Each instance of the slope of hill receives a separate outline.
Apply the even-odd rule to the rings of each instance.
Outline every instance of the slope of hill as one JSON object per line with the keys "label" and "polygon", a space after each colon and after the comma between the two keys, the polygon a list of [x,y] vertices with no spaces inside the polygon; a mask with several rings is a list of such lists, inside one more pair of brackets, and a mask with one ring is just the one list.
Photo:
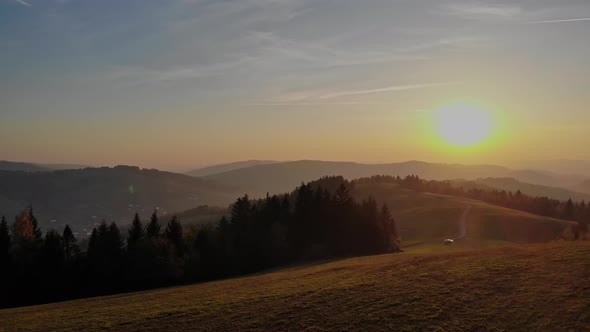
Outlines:
{"label": "slope of hill", "polygon": [[47,168],[51,170],[71,170],[82,169],[91,167],[93,167],[88,165],[72,164],[38,164],[39,166]]}
{"label": "slope of hill", "polygon": [[12,171],[35,172],[45,172],[50,171],[53,169],[30,163],[18,162],[0,160],[0,171]]}
{"label": "slope of hill", "polygon": [[356,199],[361,199],[372,195],[378,202],[387,204],[395,218],[399,233],[403,241],[434,241],[439,242],[446,238],[455,238],[461,234],[461,218],[466,208],[471,207],[465,221],[469,239],[502,241],[517,243],[530,243],[551,241],[567,235],[575,223],[567,221],[535,215],[525,212],[505,208],[466,198],[427,193],[423,193],[401,188],[394,184],[386,183],[356,183],[352,192]]}
{"label": "slope of hill", "polygon": [[555,160],[541,160],[525,162],[521,162],[520,165],[522,167],[532,169],[542,169],[558,173],[567,174],[579,174],[590,178],[590,161],[584,160],[553,159]]}
{"label": "slope of hill", "polygon": [[0,326],[9,331],[74,331],[83,328],[88,332],[109,329],[120,331],[161,331],[302,330],[422,331],[427,330],[456,331],[580,331],[590,329],[590,289],[587,285],[590,275],[590,242],[561,243],[528,246],[513,246],[475,251],[435,254],[393,254],[363,257],[290,268],[270,273],[235,279],[114,296],[102,297],[0,311]]}
{"label": "slope of hill", "polygon": [[587,180],[573,187],[572,189],[577,191],[585,193],[590,194],[590,180]]}
{"label": "slope of hill", "polygon": [[458,186],[462,186],[467,189],[471,188],[503,190],[515,192],[519,190],[523,193],[530,196],[547,197],[564,201],[570,199],[570,198],[575,201],[590,201],[590,194],[587,194],[562,188],[545,186],[528,183],[519,181],[513,178],[483,178],[471,181],[457,180],[452,182]]}
{"label": "slope of hill", "polygon": [[131,219],[136,210],[145,218],[158,206],[161,214],[181,211],[205,204],[227,206],[239,193],[227,186],[214,184],[209,181],[184,175],[153,170],[140,169],[136,167],[119,166],[114,168],[89,168],[81,170],[70,170],[39,173],[15,172],[0,172],[0,213],[10,218],[31,203],[43,228],[61,228],[67,222],[82,235],[91,230],[93,225],[103,219],[124,223]]}
{"label": "slope of hill", "polygon": [[47,172],[57,170],[80,169],[88,167],[84,165],[68,164],[38,164],[34,163],[20,162],[6,161],[0,160],[0,171],[13,171],[36,172]]}
{"label": "slope of hill", "polygon": [[511,177],[537,184],[554,186],[557,182],[566,185],[572,185],[571,179],[545,172],[525,171],[516,171],[499,166],[489,165],[463,165],[437,164],[415,161],[401,163],[368,165],[349,162],[333,162],[304,160],[252,166],[212,175],[205,177],[220,183],[235,185],[251,195],[256,196],[261,196],[267,193],[285,193],[302,182],[307,182],[328,175],[341,175],[348,179],[377,175],[383,175],[404,176],[414,174],[423,178],[436,180],[459,179],[473,179],[489,177]]}
{"label": "slope of hill", "polygon": [[269,164],[278,163],[278,161],[262,160],[250,160],[246,161],[243,161],[231,163],[215,165],[197,169],[185,173],[191,176],[200,177],[212,175],[235,170],[248,167]]}

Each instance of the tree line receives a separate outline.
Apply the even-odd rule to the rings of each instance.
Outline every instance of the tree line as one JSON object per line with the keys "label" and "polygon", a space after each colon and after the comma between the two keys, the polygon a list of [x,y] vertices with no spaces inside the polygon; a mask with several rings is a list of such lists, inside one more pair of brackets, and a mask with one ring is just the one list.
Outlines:
{"label": "tree line", "polygon": [[588,230],[588,225],[590,222],[590,202],[575,202],[571,199],[563,201],[546,197],[529,196],[523,193],[519,190],[515,192],[495,189],[467,188],[460,184],[456,184],[450,181],[425,180],[415,175],[410,175],[403,178],[398,176],[375,176],[356,180],[356,182],[373,183],[393,183],[405,188],[417,191],[464,197],[478,200],[500,206],[523,211],[539,215],[578,222],[579,227],[575,229],[575,233],[576,238]]}
{"label": "tree line", "polygon": [[43,235],[32,208],[25,209],[10,226],[4,217],[0,223],[0,282],[2,286],[0,306],[7,307],[130,291],[197,281],[210,280],[250,273],[277,266],[306,260],[399,251],[399,240],[394,219],[386,205],[381,206],[371,197],[359,202],[353,199],[349,189],[350,183],[340,177],[327,177],[317,181],[302,185],[290,194],[269,196],[255,200],[245,196],[238,198],[231,206],[228,214],[217,223],[184,230],[179,220],[173,216],[164,226],[155,210],[147,224],[136,213],[125,236],[117,224],[103,222],[93,230],[85,250],[81,249],[70,227],[66,225],[61,233],[51,229]]}

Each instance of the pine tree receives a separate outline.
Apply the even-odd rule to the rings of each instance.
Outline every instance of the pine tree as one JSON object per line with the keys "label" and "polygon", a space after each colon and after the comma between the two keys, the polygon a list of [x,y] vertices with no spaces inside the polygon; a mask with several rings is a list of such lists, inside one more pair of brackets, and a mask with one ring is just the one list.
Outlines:
{"label": "pine tree", "polygon": [[[0,224],[0,262],[6,262],[9,257],[11,245],[11,239],[7,222],[4,216],[2,216]],[[3,265],[4,269],[7,267]]]}
{"label": "pine tree", "polygon": [[146,232],[147,230],[147,237],[150,238],[157,238],[160,236],[161,226],[158,220],[157,212],[155,209],[152,215],[150,222],[147,227]]}
{"label": "pine tree", "polygon": [[391,214],[387,205],[383,204],[378,217],[380,225],[383,231],[385,249],[391,251],[399,251],[399,237],[398,235],[395,221]]}
{"label": "pine tree", "polygon": [[184,247],[183,244],[183,232],[181,224],[178,221],[175,215],[168,223],[165,232],[165,237],[170,243],[174,245],[177,255],[182,255]]}
{"label": "pine tree", "polygon": [[133,220],[131,227],[128,232],[128,240],[127,238],[128,247],[131,247],[137,244],[144,239],[145,235],[145,230],[143,225],[139,217],[138,213],[136,213]]}
{"label": "pine tree", "polygon": [[65,254],[62,236],[54,230],[50,230],[45,236],[42,249],[43,263],[44,264],[51,267],[53,269],[58,269],[62,265]]}
{"label": "pine tree", "polygon": [[62,235],[64,248],[64,253],[67,260],[69,260],[78,255],[79,251],[79,248],[77,244],[77,240],[74,235],[69,225],[66,225],[65,227]]}
{"label": "pine tree", "polygon": [[570,199],[569,198],[565,205],[563,213],[563,218],[567,220],[574,220],[575,214],[575,207],[573,201]]}
{"label": "pine tree", "polygon": [[96,257],[99,253],[99,239],[98,232],[96,228],[93,228],[91,235],[89,239],[87,251],[87,256],[92,259]]}
{"label": "pine tree", "polygon": [[352,203],[352,198],[349,190],[347,185],[343,181],[340,185],[336,191],[334,197],[334,199],[337,205],[342,205],[340,206],[349,205]]}
{"label": "pine tree", "polygon": [[105,235],[105,241],[109,256],[113,258],[118,258],[122,255],[124,247],[124,242],[121,236],[120,230],[115,222],[112,222],[108,227],[107,231]]}
{"label": "pine tree", "polygon": [[33,229],[33,233],[35,240],[40,241],[42,240],[42,232],[40,228],[39,229],[38,221],[33,212],[33,210],[32,206],[28,208],[28,212],[30,220],[32,224]]}

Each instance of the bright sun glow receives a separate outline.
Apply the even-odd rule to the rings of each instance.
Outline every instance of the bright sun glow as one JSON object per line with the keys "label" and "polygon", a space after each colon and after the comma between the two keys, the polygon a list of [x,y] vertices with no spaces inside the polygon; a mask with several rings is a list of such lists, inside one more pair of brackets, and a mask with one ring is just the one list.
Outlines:
{"label": "bright sun glow", "polygon": [[493,125],[493,121],[490,113],[484,109],[478,106],[465,104],[456,104],[433,111],[436,118],[436,124],[439,135],[450,144],[458,146],[466,146],[478,144],[486,139],[490,135]]}

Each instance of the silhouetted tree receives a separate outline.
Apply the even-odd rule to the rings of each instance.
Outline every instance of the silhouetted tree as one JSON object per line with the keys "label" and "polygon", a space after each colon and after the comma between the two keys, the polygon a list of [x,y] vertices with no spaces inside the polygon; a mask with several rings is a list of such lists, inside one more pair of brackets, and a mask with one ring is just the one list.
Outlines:
{"label": "silhouetted tree", "polygon": [[568,200],[565,204],[562,218],[568,220],[574,220],[575,212],[575,207],[573,201],[570,199],[568,199]]}
{"label": "silhouetted tree", "polygon": [[41,254],[42,252],[42,261],[45,266],[50,268],[54,274],[61,269],[65,257],[64,246],[62,236],[58,232],[54,230],[49,230],[46,234],[44,239]]}
{"label": "silhouetted tree", "polygon": [[34,216],[33,208],[31,207],[29,207],[28,211],[30,220],[31,220],[33,231],[34,236],[35,240],[40,241],[42,240],[42,232],[40,228],[39,229],[38,221],[35,215]]}
{"label": "silhouetted tree", "polygon": [[390,211],[387,205],[383,204],[378,217],[379,223],[383,231],[383,241],[386,251],[399,251],[399,236],[397,232],[396,224],[394,219],[391,215]]}
{"label": "silhouetted tree", "polygon": [[66,225],[62,234],[63,243],[64,249],[64,253],[66,260],[71,260],[79,254],[79,248],[77,244],[77,240],[74,235],[69,225]]}
{"label": "silhouetted tree", "polygon": [[155,209],[152,215],[151,219],[146,229],[147,237],[150,238],[157,238],[160,236],[161,226],[158,220],[157,212]]}
{"label": "silhouetted tree", "polygon": [[145,230],[143,225],[139,217],[138,213],[136,213],[132,222],[132,224],[129,230],[128,231],[128,236],[127,241],[128,247],[132,247],[137,244],[144,239],[145,235]]}
{"label": "silhouetted tree", "polygon": [[165,230],[165,237],[174,247],[175,252],[177,256],[181,256],[184,252],[183,233],[182,226],[178,221],[176,216],[173,216],[171,220],[168,223]]}
{"label": "silhouetted tree", "polygon": [[5,264],[8,262],[10,255],[11,241],[11,237],[9,232],[9,228],[6,220],[3,215],[0,222],[0,266],[3,266],[3,270],[9,267]]}

